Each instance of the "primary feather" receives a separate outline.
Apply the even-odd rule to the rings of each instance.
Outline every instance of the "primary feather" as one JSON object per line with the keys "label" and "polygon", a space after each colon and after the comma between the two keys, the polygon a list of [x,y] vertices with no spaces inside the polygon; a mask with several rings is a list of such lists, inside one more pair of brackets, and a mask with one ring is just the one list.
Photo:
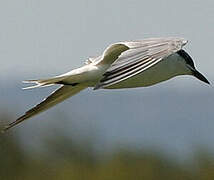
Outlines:
{"label": "primary feather", "polygon": [[[114,48],[117,44],[111,46],[106,50],[116,51],[120,54],[116,60],[109,67],[104,74],[104,77],[100,81],[95,87],[94,89],[104,88],[125,80],[138,74],[144,71],[157,63],[169,55],[178,51],[188,42],[183,39],[177,38],[165,38],[167,39],[159,38],[150,39],[139,41],[129,41],[118,43],[118,45],[122,46],[121,43],[127,48],[122,51],[118,48]],[[101,63],[107,61],[104,59],[99,62]],[[104,57],[106,52],[104,52]]]}
{"label": "primary feather", "polygon": [[3,131],[5,131],[20,123],[25,120],[30,118],[48,109],[57,104],[74,95],[87,87],[79,85],[73,87],[73,86],[62,85],[60,88],[55,91],[49,96],[40,103],[35,106],[31,109],[26,112],[25,114],[20,117],[15,121],[9,124]]}

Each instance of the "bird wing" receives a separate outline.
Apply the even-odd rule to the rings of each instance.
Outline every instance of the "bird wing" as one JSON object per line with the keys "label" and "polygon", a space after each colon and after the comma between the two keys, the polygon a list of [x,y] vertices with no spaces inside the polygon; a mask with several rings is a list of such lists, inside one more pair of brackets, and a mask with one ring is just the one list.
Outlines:
{"label": "bird wing", "polygon": [[81,85],[71,86],[67,85],[63,85],[55,91],[49,96],[40,103],[35,106],[31,109],[26,112],[25,114],[20,117],[15,121],[11,123],[3,129],[3,132],[20,123],[25,120],[30,118],[52,107],[57,104],[74,95],[82,90],[86,88],[86,87]]}
{"label": "bird wing", "polygon": [[108,65],[110,66],[121,54],[123,52],[129,49],[125,44],[120,43],[117,43],[113,44],[107,47],[101,56],[91,57],[88,58],[85,62],[86,65],[93,63],[95,64],[93,65]]}
{"label": "bird wing", "polygon": [[117,43],[113,44],[106,48],[105,51],[104,51],[102,56],[99,57],[101,58],[97,61],[96,65],[107,65],[111,66],[112,63],[118,59],[118,58],[123,52],[128,50],[129,48],[126,44],[122,43]]}
{"label": "bird wing", "polygon": [[[103,59],[100,63],[110,62],[112,63],[103,75],[103,77],[100,81],[95,87],[95,89],[103,88],[117,83],[127,79],[140,73],[144,71],[157,63],[166,57],[180,50],[187,42],[187,41],[181,38],[151,38],[153,39],[148,39],[136,41],[132,41],[122,42],[109,47],[103,54]],[[119,45],[118,47],[115,45]]]}

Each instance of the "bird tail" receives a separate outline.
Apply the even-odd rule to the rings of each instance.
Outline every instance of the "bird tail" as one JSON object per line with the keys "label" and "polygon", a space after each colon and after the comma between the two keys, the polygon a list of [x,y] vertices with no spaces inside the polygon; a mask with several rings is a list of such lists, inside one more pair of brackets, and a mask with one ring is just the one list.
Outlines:
{"label": "bird tail", "polygon": [[66,78],[68,77],[66,76],[57,76],[59,77],[55,77],[47,79],[30,80],[26,80],[22,82],[25,83],[31,83],[36,84],[31,86],[25,87],[22,89],[31,89],[39,87],[43,87],[50,86],[55,84],[59,84],[58,82],[62,81]]}

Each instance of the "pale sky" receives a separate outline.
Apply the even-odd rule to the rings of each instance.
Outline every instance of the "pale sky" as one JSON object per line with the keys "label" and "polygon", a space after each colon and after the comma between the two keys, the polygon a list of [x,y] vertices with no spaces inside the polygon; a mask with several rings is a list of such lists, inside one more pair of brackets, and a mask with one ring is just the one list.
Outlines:
{"label": "pale sky", "polygon": [[18,78],[23,79],[47,77],[65,72],[82,65],[88,56],[95,56],[101,54],[106,47],[111,43],[124,40],[141,39],[149,37],[160,37],[173,36],[184,37],[188,39],[189,43],[186,48],[195,61],[196,65],[208,78],[211,82],[214,75],[213,69],[214,63],[212,55],[214,34],[214,12],[213,14],[214,1],[210,0],[203,1],[199,0],[182,0],[176,1],[168,0],[162,1],[152,0],[148,1],[132,0],[110,0],[106,1],[98,0],[80,0],[76,1],[60,0],[0,0],[0,57],[1,61],[0,72],[0,80]]}

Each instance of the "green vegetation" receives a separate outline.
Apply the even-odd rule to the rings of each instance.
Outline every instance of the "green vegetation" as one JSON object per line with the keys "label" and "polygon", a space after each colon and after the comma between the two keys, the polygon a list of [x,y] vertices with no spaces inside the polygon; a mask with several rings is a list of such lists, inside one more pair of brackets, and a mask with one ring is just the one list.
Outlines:
{"label": "green vegetation", "polygon": [[67,137],[62,134],[58,134],[54,137],[48,137],[48,139],[44,140],[44,144],[48,152],[26,152],[23,147],[23,144],[11,133],[4,134],[0,136],[0,180],[40,180],[44,179],[59,180],[106,180],[139,180],[143,179],[148,180],[214,180],[214,158],[208,153],[196,153],[194,160],[190,160],[185,164],[181,164],[162,155],[157,153],[152,153],[148,151],[130,150],[128,149],[119,151],[115,153],[103,155],[98,154],[94,151],[90,143],[77,144],[72,139]]}

